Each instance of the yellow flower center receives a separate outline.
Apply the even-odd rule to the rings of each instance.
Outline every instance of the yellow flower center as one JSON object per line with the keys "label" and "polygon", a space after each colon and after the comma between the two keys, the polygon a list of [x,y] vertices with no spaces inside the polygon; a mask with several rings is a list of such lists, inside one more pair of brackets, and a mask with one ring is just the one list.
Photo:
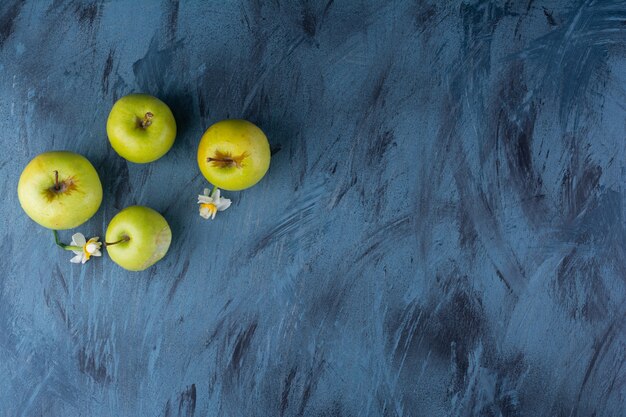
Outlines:
{"label": "yellow flower center", "polygon": [[[89,239],[83,247],[82,249],[85,256],[86,260],[89,260],[92,255],[92,254],[98,246],[96,243],[96,238],[91,238],[93,239]],[[94,246],[95,243],[95,248],[91,247],[92,251],[90,251],[88,247],[91,245]]]}
{"label": "yellow flower center", "polygon": [[89,260],[91,256],[91,254],[87,249],[87,245],[88,247],[89,242],[83,246],[83,252],[86,259]]}
{"label": "yellow flower center", "polygon": [[203,203],[199,206],[202,208],[207,210],[211,216],[214,216],[217,212],[218,210],[215,204],[213,203]]}

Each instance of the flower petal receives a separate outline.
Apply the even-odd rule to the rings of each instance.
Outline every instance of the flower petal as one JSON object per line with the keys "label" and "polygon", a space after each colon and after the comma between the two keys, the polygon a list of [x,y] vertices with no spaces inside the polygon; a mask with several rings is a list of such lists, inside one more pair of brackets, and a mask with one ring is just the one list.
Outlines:
{"label": "flower petal", "polygon": [[203,192],[204,196],[208,196],[210,195],[210,191],[209,188],[204,188]]}
{"label": "flower petal", "polygon": [[217,188],[212,196],[215,202],[220,200],[220,190],[221,189]]}
{"label": "flower petal", "polygon": [[72,244],[75,246],[83,246],[86,244],[86,240],[84,235],[81,233],[74,233],[76,234],[72,235]]}
{"label": "flower petal", "polygon": [[217,204],[217,208],[219,211],[223,211],[230,207],[232,202],[231,200],[226,198],[222,198]]}
{"label": "flower petal", "polygon": [[199,215],[205,219],[207,219],[210,217],[210,213],[208,209],[204,207],[200,207],[199,211]]}
{"label": "flower petal", "polygon": [[82,254],[78,255],[77,255],[70,259],[70,262],[73,263],[80,263],[82,260]]}
{"label": "flower petal", "polygon": [[213,198],[203,195],[199,195],[198,198],[198,204],[207,203],[205,204],[212,203],[213,203]]}
{"label": "flower petal", "polygon": [[83,256],[81,262],[83,264],[85,264],[88,260],[89,259],[85,256]]}
{"label": "flower petal", "polygon": [[101,251],[99,250],[94,251],[91,255],[94,256],[98,257],[102,255]]}

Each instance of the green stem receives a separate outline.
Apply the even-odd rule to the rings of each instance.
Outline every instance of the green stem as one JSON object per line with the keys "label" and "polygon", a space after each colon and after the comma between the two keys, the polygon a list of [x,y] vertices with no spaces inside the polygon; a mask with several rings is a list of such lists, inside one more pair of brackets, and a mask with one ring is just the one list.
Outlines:
{"label": "green stem", "polygon": [[62,244],[59,239],[58,232],[54,229],[53,232],[55,240],[55,244],[65,250],[71,251],[75,251],[74,250],[78,251],[82,250],[82,247]]}
{"label": "green stem", "polygon": [[56,245],[62,248],[63,249],[65,249],[67,245],[64,244],[60,242],[58,234],[59,233],[55,230],[53,230],[54,237]]}
{"label": "green stem", "polygon": [[210,193],[210,197],[213,197],[218,188],[217,186],[214,186],[212,192]]}

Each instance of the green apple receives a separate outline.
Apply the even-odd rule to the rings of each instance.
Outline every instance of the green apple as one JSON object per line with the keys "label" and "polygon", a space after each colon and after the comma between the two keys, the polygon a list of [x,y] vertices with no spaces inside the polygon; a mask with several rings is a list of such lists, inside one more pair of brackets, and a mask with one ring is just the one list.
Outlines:
{"label": "green apple", "polygon": [[251,187],[261,180],[268,170],[270,163],[270,147],[266,136],[261,129],[252,123],[245,120],[223,120],[209,127],[202,137],[198,148],[197,159],[200,170],[208,181],[219,188],[232,191],[242,190]]}
{"label": "green apple", "polygon": [[19,201],[23,209],[29,217],[42,226],[54,230],[72,229],[82,224],[94,215],[100,206],[102,199],[102,186],[98,175],[92,164],[83,156],[72,152],[64,151],[54,151],[40,154],[30,161],[21,174],[17,188]]}
{"label": "green apple", "polygon": [[107,135],[114,150],[122,157],[134,163],[146,163],[154,161],[166,154],[172,146],[176,135],[176,124],[173,114],[167,105],[155,97],[144,94],[132,94],[121,98],[114,104],[107,120]]}
{"label": "green apple", "polygon": [[106,233],[106,243],[107,251],[112,260],[123,268],[132,271],[141,271],[153,265],[165,256],[171,243],[171,229],[163,216],[153,209],[142,206],[131,206],[124,209],[115,216],[109,224]]}

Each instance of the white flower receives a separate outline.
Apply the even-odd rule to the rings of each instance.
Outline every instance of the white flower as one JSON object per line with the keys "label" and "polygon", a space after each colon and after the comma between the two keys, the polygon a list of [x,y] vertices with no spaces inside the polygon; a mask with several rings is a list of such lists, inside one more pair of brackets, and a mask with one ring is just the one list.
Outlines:
{"label": "white flower", "polygon": [[72,236],[72,241],[71,246],[81,247],[81,250],[75,250],[71,251],[76,255],[69,262],[76,263],[81,263],[83,264],[89,260],[93,255],[98,257],[102,255],[100,250],[102,243],[98,241],[100,237],[94,237],[86,241],[85,237],[82,233],[77,233]]}
{"label": "white flower", "polygon": [[215,190],[212,196],[209,193],[209,189],[205,187],[204,194],[198,196],[199,212],[200,216],[206,219],[214,219],[218,211],[223,211],[227,209],[231,204],[231,200],[220,196],[220,190],[218,189]]}

